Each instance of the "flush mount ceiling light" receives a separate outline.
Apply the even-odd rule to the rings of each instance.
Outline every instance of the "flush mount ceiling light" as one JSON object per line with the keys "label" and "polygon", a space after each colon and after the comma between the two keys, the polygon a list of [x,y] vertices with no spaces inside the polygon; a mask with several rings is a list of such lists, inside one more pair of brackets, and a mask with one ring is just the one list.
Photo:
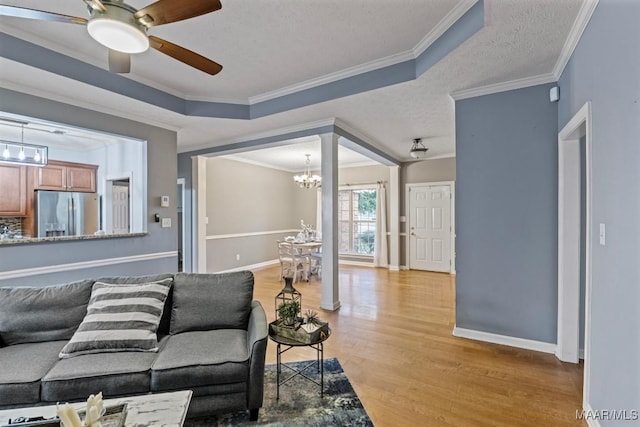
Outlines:
{"label": "flush mount ceiling light", "polygon": [[135,19],[134,14],[138,11],[125,3],[115,2],[110,2],[104,1],[105,10],[103,11],[98,8],[91,9],[91,17],[87,24],[87,30],[91,37],[101,44],[111,49],[125,53],[140,53],[146,51],[150,45],[145,26]]}
{"label": "flush mount ceiling light", "polygon": [[415,138],[413,141],[412,146],[409,153],[411,157],[415,159],[419,159],[423,158],[426,154],[428,150],[423,144],[421,138]]}
{"label": "flush mount ceiling light", "polygon": [[311,175],[310,170],[310,154],[305,154],[306,158],[305,164],[306,166],[304,173],[301,175],[296,175],[293,177],[294,181],[298,184],[300,188],[305,188],[309,189],[318,187],[321,182],[321,177],[317,175]]}

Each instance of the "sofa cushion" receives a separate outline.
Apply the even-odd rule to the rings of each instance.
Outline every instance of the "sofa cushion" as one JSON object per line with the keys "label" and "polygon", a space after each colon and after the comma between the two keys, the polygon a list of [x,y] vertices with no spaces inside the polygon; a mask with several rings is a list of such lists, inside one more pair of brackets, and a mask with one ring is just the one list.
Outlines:
{"label": "sofa cushion", "polygon": [[180,334],[169,336],[152,367],[151,376],[151,391],[157,391],[196,387],[217,384],[226,384],[246,381],[248,376],[248,364],[247,335],[246,331],[235,329],[223,329],[221,330],[186,332]]}
{"label": "sofa cushion", "polygon": [[173,279],[168,278],[158,282],[139,284],[107,284],[97,281],[93,286],[91,296],[87,310],[87,314],[69,342],[60,353],[61,358],[70,357],[89,353],[131,351],[158,351],[158,345],[156,333],[162,313],[165,301]]}
{"label": "sofa cushion", "polygon": [[33,342],[40,342],[62,340],[68,340],[73,334],[85,315],[93,281],[86,280],[57,286],[0,288],[0,336],[5,345],[10,345]]}
{"label": "sofa cushion", "polygon": [[[173,274],[169,273],[143,276],[125,276],[103,277],[96,280],[100,282],[112,284],[138,284],[162,281],[169,278],[173,279]],[[162,316],[158,330],[158,335],[166,335],[169,333],[169,329],[171,312],[171,306],[173,286],[170,290],[166,300]]]}
{"label": "sofa cushion", "polygon": [[[110,353],[88,354],[66,359],[60,359],[49,371],[42,380],[41,389],[41,400],[48,402],[66,401],[76,399],[85,399],[90,395],[102,391],[105,397],[141,393],[148,393],[150,384],[150,370],[153,363],[158,354],[142,352],[122,352],[120,353]],[[161,340],[159,345],[162,349],[165,340]]]}
{"label": "sofa cushion", "polygon": [[174,286],[170,331],[171,335],[189,331],[221,329],[247,328],[253,294],[254,276],[249,270],[239,272],[216,274],[199,274],[179,273],[174,276]]}
{"label": "sofa cushion", "polygon": [[61,348],[65,345],[66,341],[51,341],[47,342],[17,344],[6,347],[0,348],[0,399],[0,405],[29,404],[40,402],[40,380],[58,360],[58,354]]}

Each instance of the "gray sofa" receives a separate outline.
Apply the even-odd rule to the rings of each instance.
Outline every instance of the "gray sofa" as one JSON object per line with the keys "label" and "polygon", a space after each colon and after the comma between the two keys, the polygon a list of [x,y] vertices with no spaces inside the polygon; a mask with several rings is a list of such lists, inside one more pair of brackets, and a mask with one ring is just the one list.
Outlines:
{"label": "gray sofa", "polygon": [[55,286],[0,288],[0,409],[48,403],[82,400],[100,391],[107,397],[189,389],[194,392],[187,416],[194,417],[249,409],[251,419],[256,420],[263,400],[263,381],[268,328],[265,313],[259,302],[253,300],[254,277],[250,271],[222,274],[169,274],[139,277],[115,277],[95,279],[100,282],[115,284],[142,284],[172,278],[173,282],[166,300],[157,332],[159,350],[155,352],[125,351],[100,352],[59,359],[59,354],[85,317],[94,282],[90,280]]}

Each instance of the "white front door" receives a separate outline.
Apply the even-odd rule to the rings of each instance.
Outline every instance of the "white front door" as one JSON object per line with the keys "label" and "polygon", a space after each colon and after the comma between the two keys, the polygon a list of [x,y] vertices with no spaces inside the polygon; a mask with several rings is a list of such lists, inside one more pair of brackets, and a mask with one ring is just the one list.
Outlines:
{"label": "white front door", "polygon": [[442,272],[451,272],[451,185],[427,185],[425,186],[413,186],[409,188],[409,224],[408,237],[410,241],[409,268]]}
{"label": "white front door", "polygon": [[120,234],[129,233],[130,230],[129,225],[129,187],[120,185],[112,185],[112,217],[113,225],[112,229],[114,234]]}

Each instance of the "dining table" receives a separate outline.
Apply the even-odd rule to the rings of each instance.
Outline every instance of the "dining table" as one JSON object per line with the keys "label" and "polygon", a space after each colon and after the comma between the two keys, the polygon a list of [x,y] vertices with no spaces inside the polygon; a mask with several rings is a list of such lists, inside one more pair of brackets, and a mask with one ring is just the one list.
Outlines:
{"label": "dining table", "polygon": [[[285,240],[278,240],[277,243],[290,243],[297,252],[299,254],[304,256],[305,255],[314,256],[321,259],[318,255],[321,253],[322,241],[310,240],[311,241],[293,240],[283,239]],[[305,280],[309,281],[309,276],[313,274],[318,274],[318,267],[312,265],[309,257],[309,260],[305,266]]]}

